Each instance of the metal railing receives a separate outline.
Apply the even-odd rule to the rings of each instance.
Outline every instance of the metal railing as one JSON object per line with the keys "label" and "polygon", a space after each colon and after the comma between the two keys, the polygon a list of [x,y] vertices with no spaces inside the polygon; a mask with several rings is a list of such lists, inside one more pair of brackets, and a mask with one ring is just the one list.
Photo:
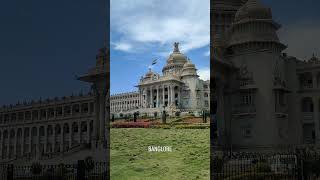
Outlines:
{"label": "metal railing", "polygon": [[109,179],[108,174],[109,173],[108,168],[108,164],[104,162],[87,163],[87,161],[81,160],[74,164],[66,164],[48,165],[34,164],[30,166],[21,166],[10,164],[0,165],[0,179],[3,180],[35,180],[33,179],[40,180],[89,180],[94,179],[105,180]]}
{"label": "metal railing", "polygon": [[269,154],[263,153],[257,153],[252,152],[248,153],[228,153],[220,156],[214,156],[211,160],[211,173],[212,179],[217,180],[231,180],[254,179],[259,179],[264,180],[264,179],[299,180],[312,180],[320,178],[320,152],[310,152],[308,153],[300,151],[301,152],[292,152],[270,153]]}

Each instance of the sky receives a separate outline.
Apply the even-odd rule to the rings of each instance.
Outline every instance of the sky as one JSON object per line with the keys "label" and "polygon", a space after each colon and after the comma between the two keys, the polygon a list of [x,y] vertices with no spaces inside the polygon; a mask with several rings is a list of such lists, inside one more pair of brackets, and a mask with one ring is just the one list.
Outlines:
{"label": "sky", "polygon": [[273,17],[276,22],[281,24],[282,26],[278,33],[281,42],[288,46],[286,51],[289,55],[294,56],[301,60],[306,60],[311,58],[313,53],[320,58],[320,48],[319,44],[320,40],[320,0],[303,0],[305,1],[297,0],[261,0],[266,5],[272,8]]}
{"label": "sky", "polygon": [[71,1],[61,0],[48,1],[38,0],[27,1],[23,0],[5,0],[1,1],[0,12],[0,88],[0,105],[21,102],[25,100],[38,100],[41,96],[42,99],[66,96],[79,93],[80,91],[87,92],[90,86],[86,83],[82,82],[76,80],[75,76],[83,74],[91,67],[95,66],[95,57],[98,52],[99,48],[103,47],[106,28],[106,18],[109,14],[105,9],[105,0],[96,0],[92,1],[84,0]]}
{"label": "sky", "polygon": [[[140,78],[147,73],[149,68],[156,72],[161,74],[161,71],[169,55],[173,50],[173,42],[180,42],[180,51],[190,58],[196,66],[201,79],[208,80],[210,75],[210,71],[209,67],[210,63],[209,53],[210,33],[210,0],[178,0],[174,1],[170,0],[136,0],[132,1],[122,0],[111,0],[110,42],[111,50],[110,77],[111,75],[111,94],[115,94],[125,92],[137,90],[136,86],[139,82]],[[157,59],[157,64],[151,66],[153,59]]]}
{"label": "sky", "polygon": [[[109,11],[104,8],[105,0],[98,0],[90,1],[86,0],[68,1],[63,0],[47,1],[35,0],[31,1],[19,0],[1,0],[0,13],[0,105],[20,102],[27,100],[60,97],[78,93],[90,89],[88,84],[75,80],[75,76],[82,74],[95,64],[95,57],[99,48],[103,47],[103,42],[106,24],[105,16],[110,16]],[[207,63],[209,51],[207,33],[209,29],[207,22],[207,0],[179,0],[175,1],[163,0],[112,0],[111,31],[110,36],[111,54],[111,81],[112,93],[130,91],[140,78],[147,70],[153,59],[159,59],[153,70],[159,72],[164,64],[167,56],[172,49],[173,41],[180,41],[181,49],[197,66],[199,70],[204,69],[202,77],[208,74]],[[320,15],[319,11],[320,1],[316,0],[283,0],[279,1],[273,0],[261,0],[268,6],[272,8],[274,19],[282,25],[279,35],[281,41],[288,45],[287,53],[302,59],[310,58],[313,52],[320,57]]]}

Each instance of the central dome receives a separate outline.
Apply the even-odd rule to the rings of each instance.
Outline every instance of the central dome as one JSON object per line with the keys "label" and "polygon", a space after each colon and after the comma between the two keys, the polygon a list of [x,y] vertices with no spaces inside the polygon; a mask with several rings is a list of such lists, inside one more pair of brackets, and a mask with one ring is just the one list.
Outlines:
{"label": "central dome", "polygon": [[173,53],[171,53],[167,60],[167,63],[170,64],[185,64],[187,61],[187,57],[180,52],[179,47],[179,43],[177,42],[174,43],[174,48]]}
{"label": "central dome", "polygon": [[242,20],[257,19],[272,19],[272,16],[271,9],[266,7],[259,2],[259,0],[248,0],[247,3],[238,10],[235,16],[235,21],[238,22]]}

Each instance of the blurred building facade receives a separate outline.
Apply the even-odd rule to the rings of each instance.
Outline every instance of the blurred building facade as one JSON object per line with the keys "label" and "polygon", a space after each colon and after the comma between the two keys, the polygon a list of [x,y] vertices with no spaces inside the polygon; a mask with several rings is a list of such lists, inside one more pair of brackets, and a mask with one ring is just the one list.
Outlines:
{"label": "blurred building facade", "polygon": [[89,93],[62,97],[63,98],[42,99],[19,103],[12,105],[5,105],[0,108],[0,163],[11,163],[24,164],[36,160],[40,162],[51,163],[72,163],[90,156],[96,161],[105,161],[106,157],[108,127],[106,127],[108,114],[108,97],[109,89],[108,85],[109,69],[108,53],[107,48],[101,48],[96,58],[96,66],[77,79],[92,84],[92,89]]}
{"label": "blurred building facade", "polygon": [[263,149],[289,147],[304,145],[316,145],[320,143],[319,109],[320,91],[320,60],[313,55],[309,60],[301,60],[283,53],[287,47],[280,41],[277,35],[277,31],[281,26],[273,20],[271,9],[262,4],[259,0],[216,0],[212,2],[211,17],[211,32],[212,42],[211,47],[212,51],[211,60],[212,66],[211,75],[215,85],[214,94],[217,104],[217,127],[218,137],[214,140],[218,146],[236,150],[247,149]]}

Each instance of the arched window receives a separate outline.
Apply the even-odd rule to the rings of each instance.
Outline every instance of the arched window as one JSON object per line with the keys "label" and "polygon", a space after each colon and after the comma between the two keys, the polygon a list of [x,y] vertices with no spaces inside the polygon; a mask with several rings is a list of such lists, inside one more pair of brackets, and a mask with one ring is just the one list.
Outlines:
{"label": "arched window", "polygon": [[81,132],[87,132],[87,123],[85,122],[81,122]]}
{"label": "arched window", "polygon": [[39,130],[40,137],[41,136],[45,136],[44,126],[41,126]]}
{"label": "arched window", "polygon": [[13,128],[10,132],[10,138],[14,138],[15,136],[15,132]]}
{"label": "arched window", "polygon": [[63,129],[64,129],[64,133],[69,133],[70,132],[69,127],[70,126],[66,123],[65,122]]}
{"label": "arched window", "polygon": [[37,136],[38,132],[37,134],[37,128],[35,127],[33,127],[31,133],[32,136]]}
{"label": "arched window", "polygon": [[55,134],[61,134],[61,128],[59,124],[58,123],[55,127]]}
{"label": "arched window", "polygon": [[52,125],[48,125],[47,129],[47,133],[48,135],[52,135],[53,134],[53,130]]}
{"label": "arched window", "polygon": [[75,121],[72,125],[72,129],[73,133],[78,133],[78,125]]}

